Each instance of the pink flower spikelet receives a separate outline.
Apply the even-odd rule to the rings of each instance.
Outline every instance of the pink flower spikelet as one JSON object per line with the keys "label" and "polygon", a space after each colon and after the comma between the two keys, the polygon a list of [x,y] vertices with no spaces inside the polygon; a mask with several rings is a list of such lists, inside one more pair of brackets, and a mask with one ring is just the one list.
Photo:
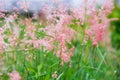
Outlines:
{"label": "pink flower spikelet", "polygon": [[13,71],[7,75],[10,77],[10,80],[21,80],[21,78],[18,72],[16,71]]}
{"label": "pink flower spikelet", "polygon": [[[50,25],[52,26],[47,26],[46,29],[46,33],[50,36],[52,36],[53,41],[52,43],[56,42],[58,43],[57,48],[59,49],[55,50],[55,52],[56,56],[60,58],[62,62],[63,63],[70,62],[70,59],[72,55],[73,51],[72,47],[71,49],[67,49],[69,48],[65,45],[68,43],[73,39],[74,39],[74,37],[75,31],[69,27],[67,26],[70,24],[71,24],[73,18],[72,16],[68,14],[67,9],[68,8],[63,8],[63,6],[61,5],[60,4],[59,8],[53,10],[55,11],[50,12],[50,14],[46,17],[48,17],[47,20],[48,18],[48,23],[54,23]],[[52,47],[55,48],[55,47],[56,46]]]}
{"label": "pink flower spikelet", "polygon": [[88,27],[90,28],[86,29],[86,33],[89,37],[92,42],[93,46],[97,46],[99,42],[102,42],[103,38],[104,38],[106,33],[105,34],[105,30],[109,27],[110,19],[107,18],[108,14],[110,14],[112,11],[114,7],[113,4],[115,3],[113,1],[115,0],[108,0],[103,3],[100,9],[96,9],[96,0],[94,0],[94,1],[88,4],[88,3],[87,1],[88,6],[87,4],[85,8],[86,8],[86,14],[85,12],[86,16],[88,16],[90,17],[85,19],[87,19],[85,23],[86,25],[86,23],[90,26]]}
{"label": "pink flower spikelet", "polygon": [[53,73],[52,76],[53,78],[57,78],[57,74],[55,73]]}
{"label": "pink flower spikelet", "polygon": [[[112,9],[114,8],[113,5],[113,1],[115,0],[107,0],[102,4],[100,8],[97,8],[96,5],[96,1],[98,0],[82,0],[82,4],[77,7],[64,7],[64,4],[61,4],[57,3],[58,5],[50,7],[45,5],[43,8],[41,13],[37,13],[42,16],[41,17],[40,21],[38,20],[35,22],[31,22],[33,21],[32,19],[34,18],[25,18],[25,20],[22,19],[18,17],[17,13],[7,14],[6,13],[6,17],[4,13],[6,11],[0,7],[0,18],[4,18],[3,22],[5,23],[0,29],[0,52],[1,54],[4,50],[5,49],[11,49],[17,46],[21,49],[28,48],[42,49],[40,48],[43,47],[48,51],[53,50],[56,56],[60,59],[62,64],[70,62],[70,58],[72,57],[74,51],[74,47],[73,46],[69,48],[68,48],[67,44],[71,43],[72,40],[76,38],[75,37],[76,34],[81,35],[79,40],[83,40],[86,44],[88,39],[91,41],[93,46],[97,46],[103,39],[105,35],[105,31],[108,27],[111,20],[107,18],[108,14],[111,13]],[[22,7],[20,7],[20,8],[26,11],[29,7],[28,3],[24,3],[18,2],[17,4]],[[77,26],[80,30],[75,31],[74,28],[71,28],[71,24],[75,24],[76,26],[73,26],[76,28]],[[60,1],[56,0],[52,0],[55,2]],[[74,20],[78,22],[74,23]],[[17,11],[16,7],[14,10]],[[3,41],[6,39],[7,42]],[[6,32],[4,35],[4,31]],[[82,34],[79,32],[83,32]],[[6,47],[6,43],[8,44]],[[83,39],[80,38],[83,37]]]}
{"label": "pink flower spikelet", "polygon": [[1,54],[6,47],[6,43],[5,43],[3,34],[4,30],[3,28],[0,28],[0,52]]}

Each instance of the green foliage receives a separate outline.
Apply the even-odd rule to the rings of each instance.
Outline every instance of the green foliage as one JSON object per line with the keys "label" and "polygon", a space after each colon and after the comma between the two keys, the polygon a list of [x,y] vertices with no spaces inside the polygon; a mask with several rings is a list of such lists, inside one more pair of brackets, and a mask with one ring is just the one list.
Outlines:
{"label": "green foliage", "polygon": [[[52,78],[52,74],[55,72],[57,73],[58,77],[57,77],[58,79],[57,80],[115,80],[114,69],[114,67],[112,67],[112,64],[109,58],[109,56],[105,48],[98,46],[100,47],[90,47],[92,46],[90,42],[87,43],[87,45],[82,45],[80,41],[72,41],[71,45],[75,46],[74,55],[71,60],[71,66],[70,68],[69,63],[65,63],[62,67],[60,64],[60,60],[54,55],[53,51],[48,51],[43,48],[39,49],[20,50],[18,46],[15,50],[8,52],[6,52],[2,55],[6,56],[5,63],[6,63],[5,65],[8,73],[15,69],[16,70],[19,72],[22,77],[22,80],[55,80],[57,79]],[[0,77],[0,79],[10,80],[5,76],[8,76],[3,74],[4,75]]]}
{"label": "green foliage", "polygon": [[112,46],[117,49],[119,49],[120,47],[120,7],[118,7],[116,6],[112,13],[109,17],[116,18],[118,18],[118,20],[112,21],[111,24],[112,25],[111,30],[112,34],[111,35]]}

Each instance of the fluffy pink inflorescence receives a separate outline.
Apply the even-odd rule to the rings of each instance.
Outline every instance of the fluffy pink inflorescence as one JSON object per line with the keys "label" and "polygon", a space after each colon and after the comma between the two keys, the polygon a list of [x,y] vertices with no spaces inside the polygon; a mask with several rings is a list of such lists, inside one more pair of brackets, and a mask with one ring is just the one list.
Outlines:
{"label": "fluffy pink inflorescence", "polygon": [[3,28],[0,28],[0,53],[2,53],[6,46],[6,43],[4,42],[4,38],[3,34],[4,30]]}
{"label": "fluffy pink inflorescence", "polygon": [[10,77],[10,80],[21,80],[20,74],[16,71],[13,71],[7,75]]}
{"label": "fluffy pink inflorescence", "polygon": [[18,0],[17,5],[18,5],[21,7],[19,8],[27,12],[28,11],[29,3],[26,1],[22,1]]}
{"label": "fluffy pink inflorescence", "polygon": [[7,12],[7,10],[5,10],[6,4],[5,5],[5,0],[0,0],[0,18],[4,18],[5,16],[5,12]]}
{"label": "fluffy pink inflorescence", "polygon": [[[87,15],[91,18],[88,18],[87,22],[90,27],[86,30],[86,33],[89,37],[92,42],[93,46],[97,46],[99,41],[100,43],[103,39],[105,34],[105,31],[109,26],[110,21],[107,17],[109,13],[110,15],[110,13],[114,7],[113,6],[114,2],[113,1],[115,0],[106,0],[105,2],[100,9],[96,9],[95,5],[96,3],[96,1],[94,0],[94,3],[91,3],[90,6],[87,7],[86,10],[86,15],[88,11],[89,14]],[[95,6],[91,6],[92,4]]]}
{"label": "fluffy pink inflorescence", "polygon": [[[89,38],[94,46],[98,45],[99,41],[100,43],[104,37],[106,27],[107,28],[108,28],[110,20],[107,17],[108,14],[112,11],[113,7],[113,0],[106,0],[105,2],[100,9],[97,9],[96,6],[96,0],[83,0],[83,5],[82,3],[79,7],[73,8],[67,8],[62,4],[61,4],[56,7],[49,8],[48,6],[44,6],[46,7],[42,10],[43,12],[42,16],[46,18],[42,23],[46,25],[43,27],[34,25],[36,24],[34,23],[33,23],[31,18],[27,19],[25,19],[25,21],[19,19],[17,15],[15,14],[9,15],[5,17],[5,16],[1,11],[0,13],[0,17],[4,17],[5,19],[5,26],[2,26],[6,29],[9,29],[11,35],[8,38],[7,36],[10,46],[15,46],[18,44],[22,45],[21,49],[23,46],[28,48],[32,47],[38,49],[40,49],[41,46],[46,48],[48,50],[54,50],[55,55],[59,58],[61,59],[62,63],[69,62],[72,55],[73,55],[74,47],[68,48],[67,45],[69,43],[73,40],[76,33],[77,32],[73,29],[69,27],[72,22],[72,20],[76,20],[80,21],[76,23],[79,25],[76,27],[81,27],[81,25],[85,25],[85,29],[86,35],[82,35],[85,36],[85,42]],[[0,28],[0,52],[2,52],[6,46],[5,45],[3,33],[3,28]],[[45,36],[42,38],[38,38],[36,32],[41,32],[39,31],[43,31],[45,32]],[[25,26],[25,30],[22,31],[25,32],[25,34],[23,34],[23,38],[19,39],[21,29],[22,30],[21,25]],[[29,7],[26,5],[22,5],[21,1],[17,3],[22,6],[21,8],[25,10]],[[16,18],[19,22],[17,25],[15,22]],[[58,44],[56,45],[55,46],[55,41]],[[56,1],[58,0],[53,0]],[[1,8],[0,10],[2,10]],[[11,26],[12,24],[12,28]]]}
{"label": "fluffy pink inflorescence", "polygon": [[[49,15],[46,15],[47,21],[46,21],[47,23],[45,28],[39,28],[38,31],[44,31],[46,35],[44,38],[37,39],[35,32],[36,31],[36,27],[34,26],[32,26],[32,24],[30,20],[26,20],[26,26],[27,24],[26,31],[26,35],[30,37],[30,39],[26,39],[22,41],[28,44],[33,45],[33,47],[38,49],[41,46],[43,46],[47,48],[45,49],[52,50],[54,49],[55,51],[56,56],[60,58],[62,61],[63,62],[70,62],[70,57],[72,56],[73,48],[70,49],[66,47],[67,43],[69,43],[74,37],[75,31],[69,27],[67,26],[70,24],[71,24],[73,18],[72,16],[68,14],[67,9],[60,5],[59,8],[55,9],[51,11],[50,9],[48,12],[45,13]],[[53,44],[56,42],[59,44],[57,46]],[[56,47],[59,49],[55,49]],[[57,19],[58,18],[60,19]]]}
{"label": "fluffy pink inflorescence", "polygon": [[[92,42],[93,46],[99,45],[97,44],[102,41],[104,37],[105,31],[109,26],[110,21],[111,20],[107,18],[108,14],[110,14],[112,11],[114,7],[114,0],[106,0],[101,6],[101,8],[97,9],[96,2],[97,4],[97,0],[83,0],[82,4],[78,7],[74,9],[73,7],[72,12],[73,17],[77,20],[80,20],[80,22],[78,22],[78,25],[88,25],[84,27],[86,28],[85,29],[86,35],[87,36],[89,37]],[[85,40],[84,40],[86,43],[86,38],[85,36]]]}
{"label": "fluffy pink inflorescence", "polygon": [[57,74],[55,73],[53,73],[52,76],[53,78],[57,78]]}
{"label": "fluffy pink inflorescence", "polygon": [[70,62],[70,57],[71,57],[73,52],[73,48],[69,49],[68,48],[66,45],[68,43],[74,38],[75,31],[69,27],[67,26],[71,24],[73,17],[70,15],[69,14],[67,11],[69,9],[63,8],[63,6],[61,5],[59,6],[58,7],[58,8],[51,12],[51,14],[46,17],[48,17],[47,20],[48,18],[48,23],[53,22],[53,24],[51,24],[51,26],[46,27],[46,33],[53,38],[54,42],[56,41],[58,43],[57,48],[59,49],[55,50],[55,52],[56,56],[60,58],[63,64],[65,62]]}

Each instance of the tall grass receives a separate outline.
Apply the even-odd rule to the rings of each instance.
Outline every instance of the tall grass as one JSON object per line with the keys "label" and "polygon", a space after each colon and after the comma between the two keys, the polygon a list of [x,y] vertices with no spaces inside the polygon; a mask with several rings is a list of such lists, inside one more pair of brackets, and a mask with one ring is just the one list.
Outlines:
{"label": "tall grass", "polygon": [[[1,16],[0,23],[0,41],[1,39],[0,46],[0,80],[119,80],[119,66],[120,65],[116,66],[118,63],[115,64],[113,53],[117,53],[116,52],[112,52],[112,50],[108,50],[108,46],[106,45],[106,41],[104,40],[108,34],[107,31],[109,27],[108,27],[111,20],[107,18],[108,14],[110,14],[113,8],[113,2],[112,0],[108,1],[105,2],[100,8],[96,9],[96,3],[97,2],[93,1],[89,4],[89,0],[84,0],[82,5],[80,7],[71,9],[63,7],[63,5],[60,5],[56,7],[52,10],[45,6],[42,13],[41,17],[38,17],[38,19],[35,19],[28,14],[27,18],[23,17],[18,11],[16,14],[16,11],[12,13],[8,14],[4,14],[4,12],[0,12],[0,18]],[[26,11],[26,7],[24,5],[20,8]],[[20,3],[19,1],[19,5],[23,5]],[[55,3],[57,2],[56,0]],[[27,11],[29,14],[28,10]]]}

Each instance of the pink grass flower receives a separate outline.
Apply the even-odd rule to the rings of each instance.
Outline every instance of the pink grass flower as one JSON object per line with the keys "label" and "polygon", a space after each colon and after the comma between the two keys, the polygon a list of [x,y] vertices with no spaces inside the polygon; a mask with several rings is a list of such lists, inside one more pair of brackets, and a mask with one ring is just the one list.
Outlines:
{"label": "pink grass flower", "polygon": [[57,78],[57,76],[58,76],[56,72],[55,72],[52,74],[52,78]]}
{"label": "pink grass flower", "polygon": [[6,46],[6,44],[4,40],[4,35],[3,37],[4,29],[2,28],[0,28],[0,53],[2,53]]}
{"label": "pink grass flower", "polygon": [[[91,18],[88,18],[88,22],[90,27],[88,27],[90,28],[86,30],[86,32],[93,44],[93,46],[97,46],[99,42],[102,42],[105,34],[106,34],[105,31],[109,26],[110,21],[107,17],[110,12],[112,12],[114,0],[109,0],[105,1],[105,2],[100,9],[96,9],[94,8],[94,10],[92,10],[88,8],[87,11],[89,11],[89,15],[87,15]],[[94,5],[95,8],[95,3],[93,3],[89,5],[93,5],[92,4]]]}
{"label": "pink grass flower", "polygon": [[58,75],[55,73],[53,73],[52,76],[52,78],[57,78]]}
{"label": "pink grass flower", "polygon": [[8,73],[8,75],[10,78],[10,80],[21,80],[20,74],[16,71],[12,71],[11,73]]}

